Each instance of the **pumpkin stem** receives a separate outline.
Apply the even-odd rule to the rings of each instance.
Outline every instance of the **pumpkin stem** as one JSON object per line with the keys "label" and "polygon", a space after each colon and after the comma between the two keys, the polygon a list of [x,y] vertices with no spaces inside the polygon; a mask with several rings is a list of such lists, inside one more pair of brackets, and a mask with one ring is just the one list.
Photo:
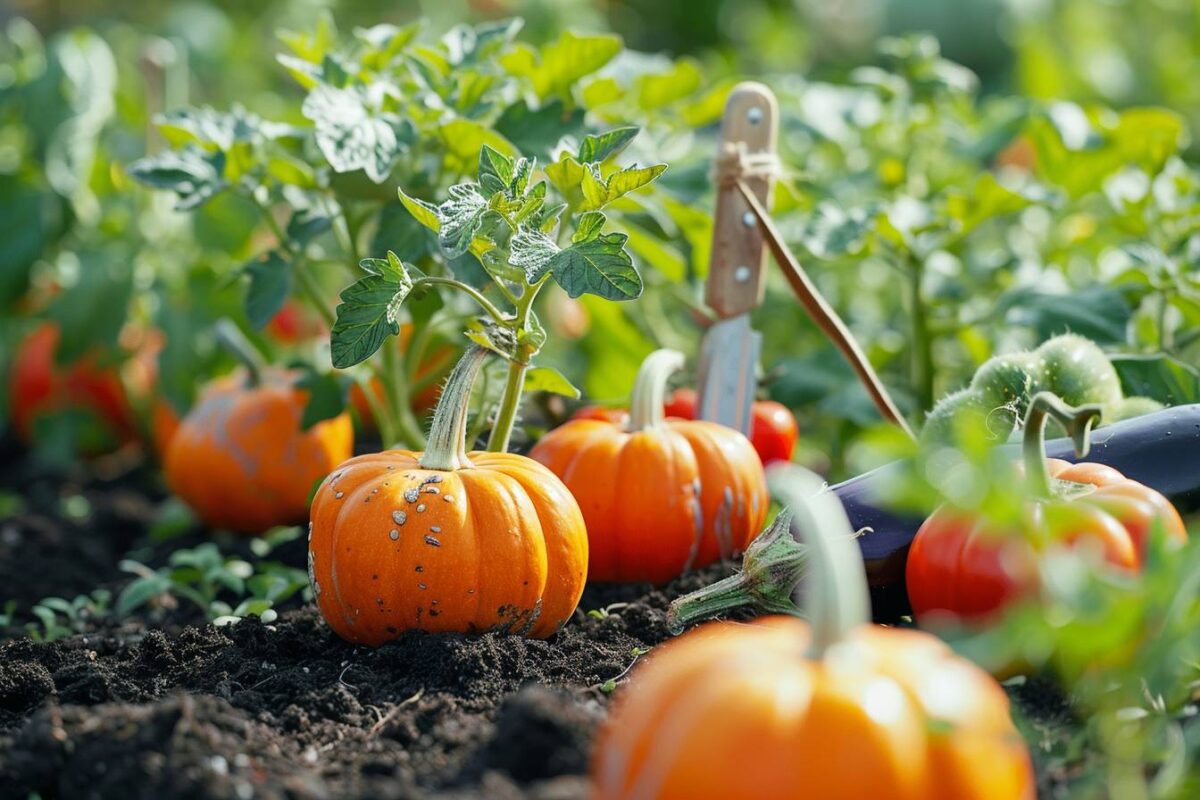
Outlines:
{"label": "pumpkin stem", "polygon": [[790,527],[792,512],[786,508],[749,545],[744,553],[741,571],[733,575],[674,600],[668,609],[666,626],[674,634],[680,633],[689,625],[735,608],[749,606],[762,613],[799,615],[799,610],[792,600],[793,593],[806,571],[805,549],[792,537]]}
{"label": "pumpkin stem", "polygon": [[1076,455],[1081,458],[1087,455],[1090,448],[1090,435],[1093,424],[1099,420],[1102,412],[1101,406],[1093,404],[1073,408],[1052,392],[1039,392],[1031,401],[1026,415],[1023,443],[1023,457],[1028,488],[1037,496],[1046,499],[1053,497],[1051,476],[1046,462],[1045,445],[1045,431],[1047,420],[1052,418],[1061,425],[1073,441]]}
{"label": "pumpkin stem", "polygon": [[473,466],[467,455],[466,443],[467,421],[473,384],[489,351],[478,346],[472,346],[467,349],[450,374],[442,390],[433,418],[427,447],[419,461],[422,467],[435,470],[452,471]]}
{"label": "pumpkin stem", "polygon": [[224,347],[246,370],[248,375],[248,384],[252,387],[260,384],[265,366],[264,360],[259,352],[233,321],[228,318],[221,318],[214,323],[214,333],[220,345]]}
{"label": "pumpkin stem", "polygon": [[663,408],[667,382],[670,376],[682,369],[685,363],[685,356],[678,351],[664,348],[655,351],[648,355],[640,366],[630,398],[630,417],[627,430],[634,432],[648,429],[662,424],[664,420]]}
{"label": "pumpkin stem", "polygon": [[793,511],[791,530],[799,534],[797,540],[807,548],[807,557],[811,565],[804,588],[801,609],[810,622],[812,633],[810,656],[817,659],[853,629],[870,621],[870,604],[865,571],[852,527],[840,502],[820,477],[798,466],[778,463],[767,469],[768,484],[777,498]]}

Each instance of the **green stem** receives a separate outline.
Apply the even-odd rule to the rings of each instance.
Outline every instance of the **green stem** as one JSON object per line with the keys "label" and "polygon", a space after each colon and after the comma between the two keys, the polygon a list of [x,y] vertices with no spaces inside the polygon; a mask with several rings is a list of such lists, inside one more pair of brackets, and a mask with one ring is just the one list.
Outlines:
{"label": "green stem", "polygon": [[932,406],[934,393],[933,387],[932,342],[921,288],[924,270],[922,262],[909,255],[909,292],[911,308],[911,359],[912,381],[917,401],[917,411],[922,414]]}
{"label": "green stem", "polygon": [[288,239],[284,231],[274,217],[268,205],[251,192],[252,199],[271,232],[276,239],[279,247],[285,252],[291,265],[292,271],[306,300],[317,311],[328,326],[332,327],[335,321],[335,315],[329,305],[319,284],[307,268],[305,253],[296,249]]}
{"label": "green stem", "polygon": [[332,328],[336,320],[336,315],[327,302],[320,285],[309,270],[305,257],[301,254],[293,259],[292,265],[295,278],[306,300],[317,312],[328,327]]}
{"label": "green stem", "polygon": [[[399,439],[386,403],[381,401],[374,390],[374,384],[367,378],[358,379],[358,385],[375,420],[380,437],[384,444],[385,449],[389,447]],[[382,381],[382,375],[373,370],[370,376],[378,378]]]}
{"label": "green stem", "polygon": [[1053,497],[1052,484],[1045,453],[1045,431],[1047,420],[1052,418],[1059,423],[1073,440],[1077,457],[1085,457],[1090,449],[1090,435],[1092,426],[1100,419],[1102,408],[1096,404],[1074,407],[1068,405],[1052,392],[1039,392],[1031,400],[1026,417],[1022,450],[1028,488],[1038,497],[1046,499]]}
{"label": "green stem", "polygon": [[809,653],[812,658],[820,658],[832,646],[843,639],[852,630],[870,621],[870,604],[865,571],[852,527],[840,502],[819,476],[795,465],[779,464],[768,469],[767,476],[772,493],[793,512],[792,530],[799,533],[798,541],[804,546],[811,565],[806,582],[802,607],[803,615],[810,621],[812,636]]}
{"label": "green stem", "polygon": [[514,428],[522,394],[525,374],[529,364],[510,359],[504,391],[495,423],[488,438],[487,449],[492,452],[506,452],[510,442],[512,430]]}
{"label": "green stem", "polygon": [[677,351],[668,349],[659,349],[648,355],[639,368],[630,399],[628,431],[642,431],[662,425],[664,420],[663,408],[666,394],[666,384],[671,375],[683,368],[685,361],[683,354]]}
{"label": "green stem", "polygon": [[668,608],[667,627],[675,635],[693,623],[739,607],[750,606],[759,613],[796,615],[800,612],[791,598],[806,571],[805,548],[793,539],[790,528],[791,512],[785,508],[777,516],[775,520],[750,543],[744,555],[741,570],[736,574],[674,600]]}
{"label": "green stem", "polygon": [[524,377],[532,358],[538,352],[526,339],[533,302],[551,277],[548,272],[539,281],[528,287],[518,299],[514,318],[503,323],[506,327],[515,330],[517,341],[515,356],[509,360],[508,373],[495,424],[489,436],[487,449],[492,452],[503,452],[507,451],[519,409],[524,386]]}
{"label": "green stem", "polygon": [[427,469],[450,471],[472,467],[466,449],[467,421],[473,383],[489,351],[477,346],[470,346],[449,376],[434,415],[428,445],[420,460],[420,465]]}
{"label": "green stem", "polygon": [[510,326],[513,321],[505,316],[495,305],[476,289],[455,279],[438,276],[423,276],[414,281],[413,288],[423,285],[442,285],[451,287],[462,291],[472,298],[494,321],[501,325]]}
{"label": "green stem", "polygon": [[265,365],[262,356],[232,320],[225,318],[220,318],[214,325],[214,333],[219,343],[234,356],[237,361],[247,370],[249,386],[256,386],[260,385]]}
{"label": "green stem", "polygon": [[[393,429],[401,444],[418,449],[424,441],[424,436],[412,412],[402,355],[393,342],[387,342],[382,349],[382,372],[381,379],[385,388],[388,412],[393,424]],[[384,444],[397,444],[393,442]]]}

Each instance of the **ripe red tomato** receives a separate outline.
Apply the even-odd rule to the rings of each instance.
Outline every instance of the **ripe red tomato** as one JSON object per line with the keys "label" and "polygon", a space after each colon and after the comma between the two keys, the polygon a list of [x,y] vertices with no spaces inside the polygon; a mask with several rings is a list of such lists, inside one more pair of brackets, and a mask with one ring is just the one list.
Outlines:
{"label": "ripe red tomato", "polygon": [[[136,418],[116,367],[99,366],[96,355],[90,354],[70,365],[58,365],[54,359],[61,334],[56,324],[47,322],[34,329],[17,348],[10,375],[10,415],[18,436],[27,444],[33,442],[38,418],[70,410],[82,410],[93,414],[102,427],[108,446],[124,444],[137,438]],[[107,447],[93,442],[95,449],[103,450]]]}
{"label": "ripe red tomato", "polygon": [[282,344],[297,344],[328,334],[325,326],[313,318],[310,312],[292,299],[288,299],[266,326],[267,332]]}
{"label": "ripe red tomato", "polygon": [[[794,416],[786,406],[774,401],[756,401],[752,406],[750,439],[764,466],[779,461],[790,461],[798,438],[798,426]],[[664,415],[691,420],[697,418],[698,396],[693,389],[681,388],[674,391],[664,403]],[[577,419],[596,419],[619,423],[628,418],[628,412],[622,408],[609,408],[597,406],[586,406],[572,416]]]}

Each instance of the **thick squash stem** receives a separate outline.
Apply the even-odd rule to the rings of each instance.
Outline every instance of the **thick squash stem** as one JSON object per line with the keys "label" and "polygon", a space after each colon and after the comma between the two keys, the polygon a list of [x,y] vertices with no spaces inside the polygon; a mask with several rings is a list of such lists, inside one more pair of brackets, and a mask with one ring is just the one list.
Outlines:
{"label": "thick squash stem", "polygon": [[1037,497],[1048,499],[1053,496],[1052,482],[1046,461],[1045,446],[1045,431],[1047,420],[1052,418],[1060,424],[1073,441],[1076,455],[1082,458],[1090,451],[1090,435],[1092,426],[1101,419],[1102,409],[1100,405],[1092,404],[1076,408],[1066,404],[1056,395],[1050,392],[1040,392],[1031,400],[1026,417],[1023,444],[1023,457],[1027,483],[1030,490]]}
{"label": "thick squash stem", "polygon": [[630,417],[627,430],[634,432],[648,429],[662,424],[664,420],[663,408],[666,392],[666,385],[669,378],[684,366],[685,358],[682,353],[669,349],[660,349],[649,354],[640,366],[630,400]]}
{"label": "thick squash stem", "polygon": [[434,414],[427,447],[420,459],[421,466],[428,469],[450,471],[472,467],[467,454],[466,441],[467,423],[472,387],[482,365],[489,351],[477,346],[471,346],[464,354],[450,374],[444,387]]}
{"label": "thick squash stem", "polygon": [[742,569],[735,574],[677,599],[671,603],[667,615],[668,629],[675,635],[696,622],[736,608],[749,606],[759,613],[799,615],[800,611],[791,598],[806,570],[805,548],[794,540],[791,533],[791,511],[785,508],[777,516],[774,521],[749,544],[743,557]]}
{"label": "thick squash stem", "polygon": [[219,343],[223,347],[246,369],[248,377],[248,385],[252,387],[260,385],[265,365],[261,355],[233,321],[227,318],[220,318],[214,325],[214,333]]}
{"label": "thick squash stem", "polygon": [[805,548],[810,567],[804,588],[801,609],[810,622],[812,635],[809,653],[812,658],[819,658],[850,631],[870,621],[870,604],[865,571],[852,527],[840,502],[820,477],[796,465],[778,464],[767,469],[767,479],[773,495],[793,511],[792,530],[800,535],[796,538]]}

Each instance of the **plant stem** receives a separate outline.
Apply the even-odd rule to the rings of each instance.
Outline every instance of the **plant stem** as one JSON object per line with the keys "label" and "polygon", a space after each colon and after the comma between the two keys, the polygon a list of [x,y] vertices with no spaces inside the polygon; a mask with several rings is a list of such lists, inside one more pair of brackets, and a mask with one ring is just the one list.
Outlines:
{"label": "plant stem", "polygon": [[466,449],[467,421],[473,383],[489,351],[477,346],[470,346],[456,365],[448,379],[434,415],[428,445],[419,463],[423,468],[445,471],[450,471],[472,467]]}
{"label": "plant stem", "polygon": [[659,349],[648,355],[640,366],[630,398],[628,430],[633,432],[646,430],[662,425],[664,421],[664,413],[663,409],[666,392],[666,385],[670,376],[682,369],[686,358],[678,351],[667,349]]}
{"label": "plant stem", "polygon": [[796,539],[803,545],[810,564],[801,609],[810,622],[812,635],[809,651],[811,657],[818,658],[855,628],[868,623],[870,619],[870,604],[865,572],[859,549],[855,543],[853,529],[840,502],[819,476],[793,464],[776,464],[767,470],[768,483],[773,493],[793,514],[791,529],[801,535]]}
{"label": "plant stem", "polygon": [[933,386],[932,341],[928,326],[927,311],[922,294],[922,285],[924,270],[923,264],[917,259],[909,255],[909,287],[911,323],[911,378],[917,402],[918,415],[932,408],[934,392]]}
{"label": "plant stem", "polygon": [[496,323],[503,325],[510,325],[513,321],[505,316],[495,305],[476,289],[455,279],[438,276],[424,276],[414,281],[413,288],[423,285],[442,285],[451,287],[462,291],[472,298]]}
{"label": "plant stem", "polygon": [[336,320],[336,315],[326,301],[319,284],[308,269],[308,264],[303,254],[294,258],[292,263],[293,273],[302,292],[308,302],[318,313],[327,326],[331,328]]}
{"label": "plant stem", "polygon": [[[383,441],[385,449],[398,440],[394,424],[386,403],[381,401],[374,389],[375,385],[372,381],[364,378],[357,381],[358,385],[371,412],[376,422],[380,436]],[[383,380],[377,371],[372,371],[371,377]]]}
{"label": "plant stem", "polygon": [[1031,492],[1040,498],[1047,499],[1053,496],[1052,485],[1045,453],[1045,431],[1047,420],[1052,418],[1059,423],[1073,440],[1076,456],[1085,457],[1090,449],[1091,426],[1100,419],[1102,408],[1097,403],[1076,408],[1068,405],[1052,392],[1038,392],[1031,401],[1026,415],[1022,451],[1027,484]]}
{"label": "plant stem", "polygon": [[494,452],[503,452],[507,450],[520,405],[524,384],[524,377],[532,358],[538,352],[526,339],[532,307],[537,296],[551,277],[549,272],[535,283],[528,287],[517,301],[515,317],[504,325],[514,331],[517,339],[516,351],[509,361],[508,374],[496,421],[489,436],[487,450]]}
{"label": "plant stem", "polygon": [[[402,355],[393,342],[387,342],[382,349],[382,379],[387,399],[388,413],[392,421],[394,433],[399,439],[401,444],[420,449],[425,438],[412,412]],[[394,441],[384,445],[393,445],[398,442]]]}
{"label": "plant stem", "polygon": [[214,325],[214,332],[219,343],[233,355],[238,362],[246,369],[248,377],[248,383],[251,387],[260,385],[265,366],[262,356],[232,320],[225,318],[220,318]]}

